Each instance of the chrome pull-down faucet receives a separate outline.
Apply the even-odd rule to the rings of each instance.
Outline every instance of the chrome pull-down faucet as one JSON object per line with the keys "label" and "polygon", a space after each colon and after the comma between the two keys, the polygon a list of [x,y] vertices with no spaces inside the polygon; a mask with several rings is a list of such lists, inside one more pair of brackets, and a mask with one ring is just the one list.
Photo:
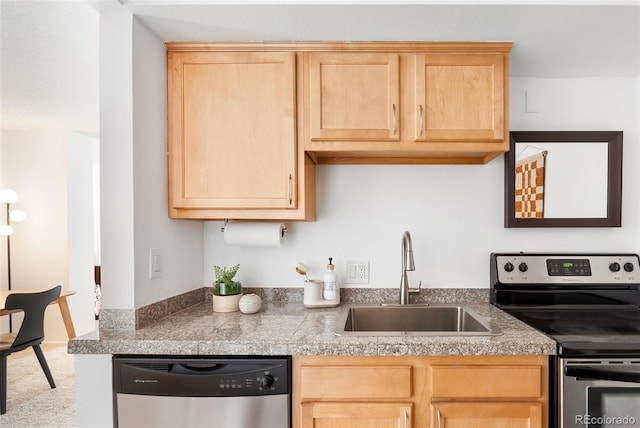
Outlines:
{"label": "chrome pull-down faucet", "polygon": [[408,231],[404,231],[402,239],[402,273],[400,285],[400,304],[409,304],[409,298],[410,294],[419,293],[420,289],[411,289],[409,285],[407,271],[414,271],[415,269],[411,236]]}

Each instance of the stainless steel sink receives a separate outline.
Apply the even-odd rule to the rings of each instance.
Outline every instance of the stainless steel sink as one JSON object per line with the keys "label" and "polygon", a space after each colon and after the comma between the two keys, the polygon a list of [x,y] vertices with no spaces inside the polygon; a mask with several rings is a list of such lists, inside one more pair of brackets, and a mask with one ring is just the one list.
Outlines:
{"label": "stainless steel sink", "polygon": [[474,311],[464,306],[452,305],[398,305],[372,304],[370,305],[349,305],[344,307],[339,319],[336,331],[336,335],[369,336],[416,335],[429,336],[465,336],[496,335],[501,334],[500,330],[492,327],[488,321]]}

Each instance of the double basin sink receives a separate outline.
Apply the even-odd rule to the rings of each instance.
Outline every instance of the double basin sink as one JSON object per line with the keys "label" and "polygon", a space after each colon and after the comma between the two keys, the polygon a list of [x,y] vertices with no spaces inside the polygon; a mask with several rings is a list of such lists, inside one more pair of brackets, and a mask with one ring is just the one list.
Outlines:
{"label": "double basin sink", "polygon": [[366,304],[364,305],[349,305],[344,307],[340,315],[335,334],[342,336],[397,336],[402,335],[425,336],[485,336],[501,334],[500,330],[493,328],[487,320],[468,307],[463,306],[438,304],[434,305],[420,304],[410,305],[388,304]]}

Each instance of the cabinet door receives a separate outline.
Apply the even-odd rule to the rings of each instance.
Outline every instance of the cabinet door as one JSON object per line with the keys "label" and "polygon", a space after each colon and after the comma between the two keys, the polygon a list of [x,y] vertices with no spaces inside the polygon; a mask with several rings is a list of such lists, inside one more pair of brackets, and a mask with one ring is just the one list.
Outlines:
{"label": "cabinet door", "polygon": [[336,402],[311,402],[302,404],[302,428],[372,428],[408,428],[412,426],[411,403],[388,403]]}
{"label": "cabinet door", "polygon": [[467,365],[459,364],[457,365],[431,365],[432,394],[435,398],[452,399],[477,399],[508,398],[537,399],[543,395],[542,379],[547,379],[540,365],[530,364],[512,365],[486,364]]}
{"label": "cabinet door", "polygon": [[296,209],[297,198],[295,106],[296,95],[295,54],[290,52],[168,52],[169,90],[169,150],[170,208],[263,208]]}
{"label": "cabinet door", "polygon": [[479,403],[458,402],[454,403],[439,403],[431,405],[431,428],[539,428],[543,427],[542,416],[542,405],[538,403],[518,403],[512,402],[506,403]]}
{"label": "cabinet door", "polygon": [[505,95],[505,60],[501,54],[433,54],[415,55],[416,71],[415,76],[416,104],[415,141],[503,141],[505,137]]}
{"label": "cabinet door", "polygon": [[306,53],[306,62],[308,81],[309,131],[311,140],[355,141],[359,140],[396,141],[400,139],[399,124],[399,55],[392,53],[328,53]]}

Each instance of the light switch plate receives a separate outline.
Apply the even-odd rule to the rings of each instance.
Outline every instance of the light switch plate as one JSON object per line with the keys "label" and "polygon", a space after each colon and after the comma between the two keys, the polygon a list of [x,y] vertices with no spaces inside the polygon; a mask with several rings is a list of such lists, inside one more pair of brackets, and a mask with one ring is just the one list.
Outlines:
{"label": "light switch plate", "polygon": [[360,260],[361,261],[347,261],[347,275],[346,282],[352,284],[369,284],[369,260],[364,261]]}
{"label": "light switch plate", "polygon": [[154,279],[163,277],[163,253],[162,249],[150,249],[149,268],[149,279]]}

